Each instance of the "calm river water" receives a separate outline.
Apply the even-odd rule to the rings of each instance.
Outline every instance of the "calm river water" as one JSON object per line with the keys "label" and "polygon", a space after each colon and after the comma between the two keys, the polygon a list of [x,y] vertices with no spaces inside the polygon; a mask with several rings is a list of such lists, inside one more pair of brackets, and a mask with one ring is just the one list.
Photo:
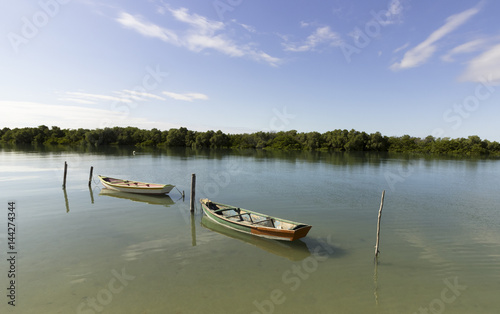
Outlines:
{"label": "calm river water", "polygon": [[[500,161],[492,160],[409,157],[404,155],[244,151],[143,150],[136,148],[111,148],[105,151],[78,152],[35,149],[1,148],[0,153],[0,259],[1,313],[311,313],[498,313],[500,306],[500,192]],[[194,216],[188,213],[191,173],[196,173],[196,199],[207,197],[213,200],[313,225],[307,237],[293,244],[261,239],[224,230],[204,220],[198,200]],[[137,197],[125,194],[108,193],[97,181],[97,174],[142,181],[173,184],[177,186],[168,197]],[[379,264],[375,266],[373,258],[380,197],[386,191],[382,217]],[[14,202],[15,223],[14,248],[8,248],[9,202]],[[67,189],[61,189],[65,160],[68,164]],[[90,166],[95,168],[92,189],[87,188]],[[16,276],[13,289],[9,277],[12,273]],[[15,307],[8,303],[14,295]]]}

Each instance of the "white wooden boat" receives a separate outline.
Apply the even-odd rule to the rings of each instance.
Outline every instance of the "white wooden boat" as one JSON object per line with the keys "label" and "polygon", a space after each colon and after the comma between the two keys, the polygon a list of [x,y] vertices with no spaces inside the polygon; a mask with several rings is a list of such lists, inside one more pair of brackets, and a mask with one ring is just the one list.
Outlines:
{"label": "white wooden boat", "polygon": [[114,190],[122,192],[134,193],[143,194],[165,194],[170,192],[175,186],[168,184],[162,184],[148,183],[136,181],[127,180],[112,178],[106,176],[98,175],[99,178],[104,187]]}

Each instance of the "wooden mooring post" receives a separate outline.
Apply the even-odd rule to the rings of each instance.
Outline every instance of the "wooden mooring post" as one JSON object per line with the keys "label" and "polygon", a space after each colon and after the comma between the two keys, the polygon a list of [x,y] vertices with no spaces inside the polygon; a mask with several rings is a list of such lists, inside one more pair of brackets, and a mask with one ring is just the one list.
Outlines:
{"label": "wooden mooring post", "polygon": [[194,212],[195,196],[195,191],[196,179],[196,175],[194,174],[192,174],[191,181],[191,186],[190,203],[190,211],[193,212]]}
{"label": "wooden mooring post", "polygon": [[378,216],[377,230],[377,234],[375,250],[375,259],[377,258],[379,253],[380,253],[379,248],[380,229],[380,225],[382,212],[383,204],[384,202],[385,190],[383,190],[381,200]]}
{"label": "wooden mooring post", "polygon": [[66,184],[67,170],[67,163],[65,160],[64,167],[64,171],[63,184],[62,186],[64,190],[66,188]]}
{"label": "wooden mooring post", "polygon": [[88,186],[91,187],[92,178],[93,174],[93,166],[91,166],[90,169],[90,173],[89,177]]}

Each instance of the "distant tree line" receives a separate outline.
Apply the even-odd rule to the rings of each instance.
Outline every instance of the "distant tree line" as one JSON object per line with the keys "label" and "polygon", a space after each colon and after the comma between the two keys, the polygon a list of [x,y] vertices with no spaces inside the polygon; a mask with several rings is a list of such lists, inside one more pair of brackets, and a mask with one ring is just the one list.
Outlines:
{"label": "distant tree line", "polygon": [[4,128],[0,130],[0,142],[12,144],[57,145],[90,145],[96,147],[106,145],[128,145],[154,147],[226,148],[243,148],[281,150],[359,151],[398,152],[426,153],[431,154],[482,155],[500,156],[500,143],[482,140],[477,135],[456,139],[428,136],[424,139],[405,135],[398,137],[393,137],[384,136],[379,132],[369,134],[352,129],[351,131],[338,129],[324,133],[314,132],[303,133],[295,130],[275,132],[259,132],[248,134],[226,134],[219,130],[202,132],[189,130],[184,127],[162,131],[157,129],[146,130],[133,127],[118,127],[98,129],[62,129],[56,126],[49,127],[43,125],[33,128]]}

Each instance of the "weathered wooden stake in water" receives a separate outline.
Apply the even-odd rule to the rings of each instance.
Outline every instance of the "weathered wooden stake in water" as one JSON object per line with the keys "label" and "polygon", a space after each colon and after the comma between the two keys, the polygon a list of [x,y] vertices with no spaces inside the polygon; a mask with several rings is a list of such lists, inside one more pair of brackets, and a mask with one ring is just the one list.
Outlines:
{"label": "weathered wooden stake in water", "polygon": [[90,172],[88,186],[91,187],[92,178],[93,174],[93,166],[90,167]]}
{"label": "weathered wooden stake in water", "polygon": [[375,258],[377,258],[379,253],[379,246],[380,228],[380,224],[382,212],[383,204],[384,202],[385,190],[383,190],[382,194],[380,207],[378,215],[377,234],[376,244],[375,249]]}
{"label": "weathered wooden stake in water", "polygon": [[66,188],[66,184],[67,170],[67,163],[65,160],[64,169],[63,185],[64,186],[62,186],[64,190]]}
{"label": "weathered wooden stake in water", "polygon": [[190,211],[193,212],[194,212],[195,196],[195,191],[196,179],[196,175],[194,174],[192,174],[191,181],[191,188],[190,205]]}

